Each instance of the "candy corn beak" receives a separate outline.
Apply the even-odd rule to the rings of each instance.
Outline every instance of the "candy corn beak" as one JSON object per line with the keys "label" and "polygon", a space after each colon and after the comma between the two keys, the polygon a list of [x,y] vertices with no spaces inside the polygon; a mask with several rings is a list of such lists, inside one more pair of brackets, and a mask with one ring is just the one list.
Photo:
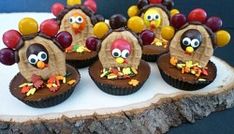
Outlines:
{"label": "candy corn beak", "polygon": [[121,64],[123,64],[125,61],[123,58],[119,57],[117,58],[116,59],[116,63]]}
{"label": "candy corn beak", "polygon": [[156,21],[154,20],[150,22],[150,27],[151,29],[155,29],[159,27],[160,25],[160,21]]}
{"label": "candy corn beak", "polygon": [[72,25],[72,29],[74,30],[78,30],[80,26],[79,24],[75,23],[73,24]]}
{"label": "candy corn beak", "polygon": [[193,48],[190,46],[186,48],[186,53],[191,54],[194,52],[194,48]]}
{"label": "candy corn beak", "polygon": [[150,23],[150,27],[151,29],[155,29],[156,27],[156,22],[155,21],[151,21]]}
{"label": "candy corn beak", "polygon": [[37,64],[37,68],[42,69],[43,69],[47,66],[46,65],[44,62],[40,61],[38,61]]}

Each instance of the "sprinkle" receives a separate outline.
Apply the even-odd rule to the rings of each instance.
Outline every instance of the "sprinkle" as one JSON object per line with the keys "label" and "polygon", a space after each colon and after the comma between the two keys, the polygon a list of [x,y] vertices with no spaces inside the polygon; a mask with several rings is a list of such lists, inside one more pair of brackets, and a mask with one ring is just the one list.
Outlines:
{"label": "sprinkle", "polygon": [[52,84],[52,87],[59,87],[55,84]]}
{"label": "sprinkle", "polygon": [[182,69],[184,66],[185,68],[185,64],[178,64],[176,65],[178,69]]}
{"label": "sprinkle", "polygon": [[203,82],[207,81],[205,80],[207,79],[199,78],[198,81]]}
{"label": "sprinkle", "polygon": [[21,88],[27,86],[32,86],[34,84],[32,83],[24,83],[20,85],[19,88]]}
{"label": "sprinkle", "polygon": [[59,87],[53,87],[49,88],[49,91],[54,92],[58,91]]}
{"label": "sprinkle", "polygon": [[88,52],[91,52],[91,50],[87,49],[89,48],[84,47],[84,50]]}
{"label": "sprinkle", "polygon": [[58,87],[59,86],[60,88],[60,83],[58,79],[56,79],[56,83]]}
{"label": "sprinkle", "polygon": [[47,84],[46,86],[49,88],[53,87],[52,86],[52,84]]}
{"label": "sprinkle", "polygon": [[129,68],[123,68],[123,70],[122,71],[124,75],[128,75],[131,74],[131,69]]}
{"label": "sprinkle", "polygon": [[63,81],[64,85],[66,82],[66,78],[64,76]]}
{"label": "sprinkle", "polygon": [[56,76],[56,79],[59,80],[63,80],[65,78],[62,76]]}
{"label": "sprinkle", "polygon": [[207,77],[208,75],[208,71],[205,69],[203,69],[202,72],[202,74],[206,75]]}
{"label": "sprinkle", "polygon": [[25,94],[26,93],[30,90],[30,86],[24,86],[23,88],[22,86],[21,93]]}
{"label": "sprinkle", "polygon": [[134,74],[138,74],[137,70],[133,67],[131,67],[131,71],[132,70]]}
{"label": "sprinkle", "polygon": [[38,89],[42,87],[43,87],[44,82],[42,80],[38,80],[33,82],[33,86],[37,89]]}
{"label": "sprinkle", "polygon": [[175,57],[171,57],[170,62],[173,66],[177,66],[175,65],[179,62],[178,61]]}
{"label": "sprinkle", "polygon": [[138,85],[139,83],[139,81],[135,79],[131,79],[128,83],[130,85],[134,86],[134,87]]}
{"label": "sprinkle", "polygon": [[56,77],[55,76],[51,76],[48,80],[47,83],[54,83],[56,79]]}
{"label": "sprinkle", "polygon": [[117,77],[117,75],[113,74],[109,74],[107,77],[107,79],[116,79]]}
{"label": "sprinkle", "polygon": [[76,80],[71,80],[66,83],[69,85],[73,85],[75,82],[76,84]]}
{"label": "sprinkle", "polygon": [[99,76],[102,78],[108,75],[109,73],[110,72],[106,69],[103,69],[103,73]]}
{"label": "sprinkle", "polygon": [[26,96],[34,95],[35,91],[36,93],[36,88],[32,88],[27,92]]}

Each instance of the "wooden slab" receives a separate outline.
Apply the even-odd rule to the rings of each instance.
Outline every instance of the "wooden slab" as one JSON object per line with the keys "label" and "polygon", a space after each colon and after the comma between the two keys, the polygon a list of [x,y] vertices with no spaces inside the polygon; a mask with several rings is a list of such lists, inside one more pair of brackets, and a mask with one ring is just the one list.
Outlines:
{"label": "wooden slab", "polygon": [[[230,108],[234,105],[234,69],[223,61],[215,57],[212,57],[212,61],[217,65],[217,77],[213,83],[201,90],[192,92],[187,92],[176,89],[166,84],[162,79],[157,68],[156,64],[150,64],[151,68],[151,73],[150,77],[142,88],[137,93],[127,96],[111,96],[99,90],[91,80],[88,74],[87,68],[79,70],[81,74],[81,81],[70,98],[61,104],[51,108],[41,109],[32,108],[19,101],[10,94],[8,85],[10,81],[18,71],[17,66],[7,67],[0,64],[0,96],[1,100],[0,107],[0,133],[85,133],[112,133],[116,134],[155,133],[164,133],[168,131],[170,127],[174,127],[178,126],[184,122],[194,122],[207,116],[212,112],[224,110]],[[0,36],[7,30],[13,28],[9,24],[16,26],[18,21],[19,20],[0,22],[0,24],[5,27],[0,27]],[[31,16],[28,14],[13,14],[1,15],[0,13],[0,20],[7,16],[10,18],[19,18],[19,16]],[[39,19],[39,21],[47,15],[45,14],[33,14],[33,17]],[[1,41],[0,48],[5,47]]]}

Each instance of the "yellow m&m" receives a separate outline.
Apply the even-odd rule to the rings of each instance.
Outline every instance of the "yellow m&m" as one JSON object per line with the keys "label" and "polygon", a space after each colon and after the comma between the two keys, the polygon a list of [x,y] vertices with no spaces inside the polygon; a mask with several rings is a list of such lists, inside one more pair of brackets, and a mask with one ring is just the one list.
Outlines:
{"label": "yellow m&m", "polygon": [[23,34],[21,35],[27,35],[34,34],[38,32],[38,23],[32,18],[23,18],[18,24],[19,31]]}
{"label": "yellow m&m", "polygon": [[131,6],[128,10],[128,16],[131,17],[136,16],[137,15],[139,10],[137,6],[135,5]]}
{"label": "yellow m&m", "polygon": [[219,30],[221,31],[216,32],[216,43],[219,47],[223,47],[227,45],[230,41],[231,40],[231,36],[228,32],[224,30]]}
{"label": "yellow m&m", "polygon": [[67,0],[67,5],[71,6],[79,4],[81,4],[81,0]]}
{"label": "yellow m&m", "polygon": [[166,40],[170,40],[174,37],[175,31],[175,29],[171,26],[166,26],[161,29],[161,34],[162,38],[164,38]]}
{"label": "yellow m&m", "polygon": [[127,23],[128,28],[132,30],[133,32],[138,33],[142,32],[144,29],[144,22],[142,18],[137,16],[135,16],[131,17],[128,21],[128,25]]}
{"label": "yellow m&m", "polygon": [[109,26],[104,22],[100,22],[96,24],[93,29],[94,35],[98,37],[99,38],[101,38],[105,36],[109,30]]}

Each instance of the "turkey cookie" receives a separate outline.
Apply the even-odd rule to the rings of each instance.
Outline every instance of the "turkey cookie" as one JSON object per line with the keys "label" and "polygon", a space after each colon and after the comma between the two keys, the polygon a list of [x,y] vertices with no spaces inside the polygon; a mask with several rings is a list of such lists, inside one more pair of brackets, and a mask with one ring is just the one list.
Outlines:
{"label": "turkey cookie", "polygon": [[96,43],[94,47],[98,46],[99,50],[99,61],[93,64],[89,69],[89,73],[91,77],[98,87],[103,91],[109,94],[116,95],[126,95],[131,94],[139,90],[143,85],[148,78],[150,74],[150,69],[149,65],[145,62],[141,60],[142,52],[142,39],[138,38],[141,36],[132,32],[141,32],[144,26],[143,21],[140,17],[131,18],[128,22],[128,29],[127,26],[127,22],[126,18],[121,15],[113,15],[110,19],[110,29],[107,24],[103,22],[97,23],[94,27],[94,34],[100,39],[96,39]]}
{"label": "turkey cookie", "polygon": [[65,57],[64,50],[71,45],[72,41],[72,36],[67,32],[61,32],[57,33],[59,29],[59,27],[55,20],[47,20],[43,22],[40,26],[40,30],[38,33],[38,24],[34,19],[30,18],[23,18],[19,23],[19,32],[15,30],[10,30],[4,33],[3,37],[3,41],[7,48],[0,50],[0,63],[7,65],[12,65],[15,63],[17,63],[20,72],[13,78],[10,84],[10,90],[11,94],[24,103],[30,106],[35,107],[41,108],[53,106],[58,104],[62,102],[68,98],[72,93],[80,79],[80,75],[74,68],[69,65],[66,65],[65,61]]}
{"label": "turkey cookie", "polygon": [[[152,62],[156,62],[158,56],[164,53],[168,52],[168,41],[162,38],[161,35],[161,31],[162,27],[171,25],[170,24],[170,17],[179,12],[178,10],[174,9],[172,9],[175,3],[171,0],[166,0],[160,1],[162,0],[157,1],[147,0],[139,0],[137,4],[132,6],[128,9],[128,13],[129,17],[138,16],[142,17],[144,21],[145,29],[152,30],[155,34],[155,38],[151,42],[153,43],[146,42],[143,47],[143,54],[142,58],[147,61]],[[152,40],[152,38],[145,38],[148,40]]]}
{"label": "turkey cookie", "polygon": [[[178,14],[172,17],[172,26],[165,27],[162,31],[162,37],[166,39],[170,40],[169,53],[163,55],[159,57],[158,62],[158,66],[162,76],[165,81],[169,84],[176,88],[189,91],[194,90],[200,89],[204,87],[213,82],[216,77],[216,66],[210,60],[216,47],[222,47],[228,44],[231,38],[229,33],[223,30],[220,30],[222,26],[222,20],[218,17],[211,17],[207,19],[207,13],[202,9],[195,9],[189,14],[188,18],[188,22],[183,18],[187,18],[182,14]],[[176,31],[174,35],[175,29]]]}
{"label": "turkey cookie", "polygon": [[86,39],[92,35],[93,35],[93,25],[100,21],[104,21],[103,17],[99,15],[95,15],[96,9],[96,4],[94,0],[86,0],[83,4],[83,5],[77,1],[71,0],[67,0],[68,7],[67,5],[65,8],[63,4],[57,3],[54,4],[51,9],[52,13],[55,15],[60,28],[59,31],[66,31],[70,33],[72,35],[73,39],[72,45],[66,49],[66,59],[67,63],[77,68],[80,68],[88,66],[92,64],[92,63],[98,59],[96,48],[91,48],[88,46],[86,46]]}

